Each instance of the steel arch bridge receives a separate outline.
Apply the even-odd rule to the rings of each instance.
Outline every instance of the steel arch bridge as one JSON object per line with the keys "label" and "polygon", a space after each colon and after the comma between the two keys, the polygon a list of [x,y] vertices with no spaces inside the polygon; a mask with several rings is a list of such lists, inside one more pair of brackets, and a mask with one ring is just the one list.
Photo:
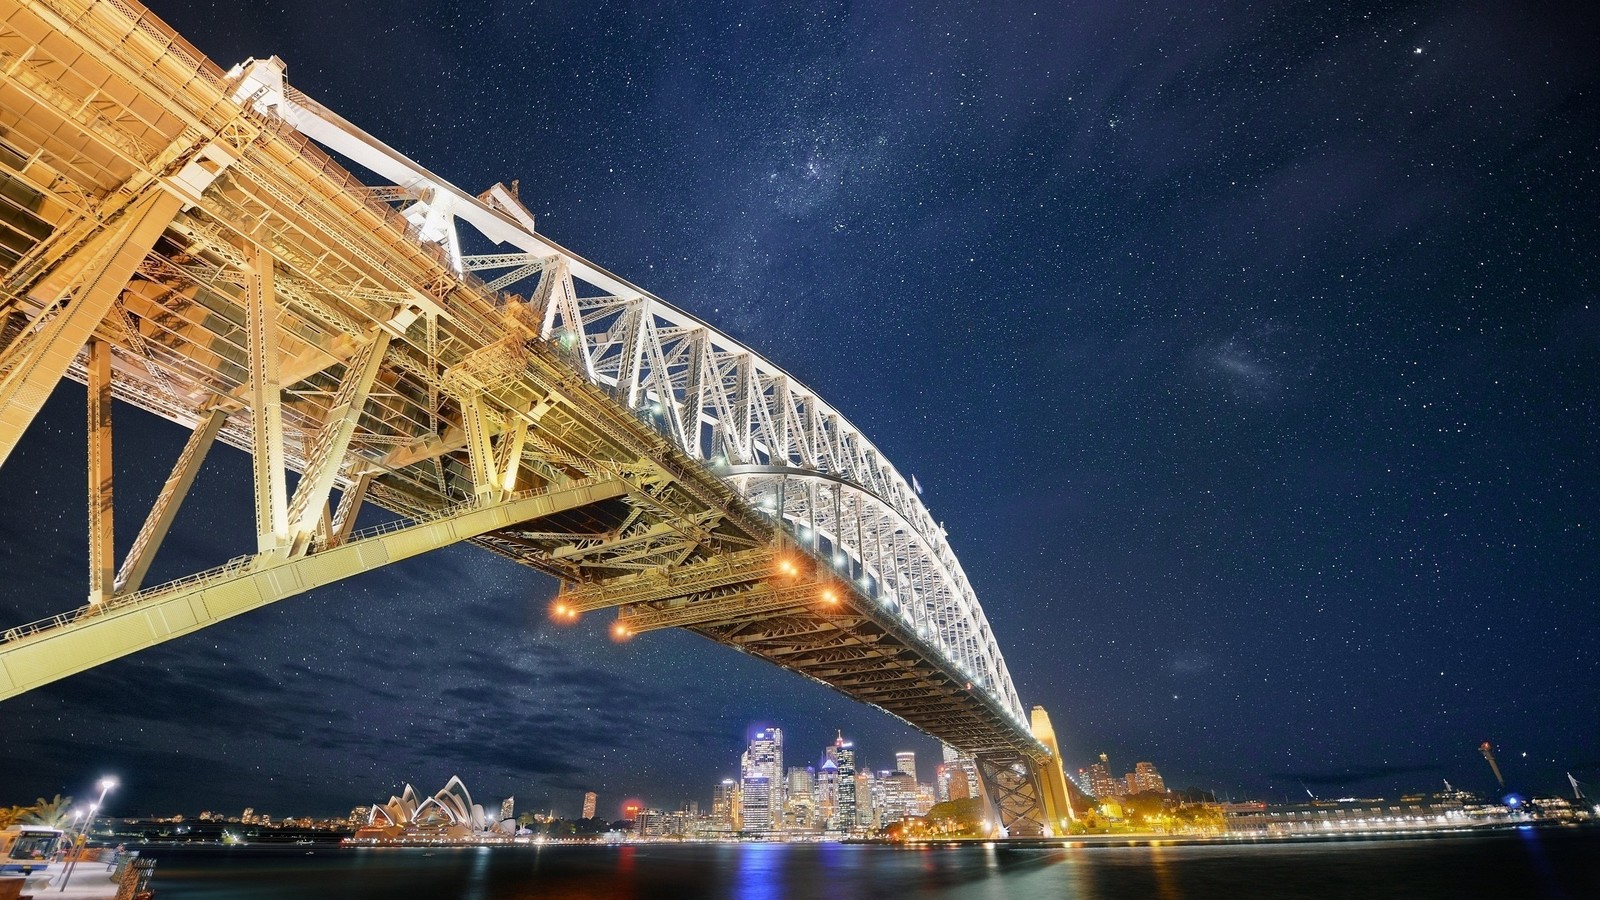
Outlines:
{"label": "steel arch bridge", "polygon": [[[997,818],[1015,835],[1059,833],[1072,811],[1047,715],[1024,711],[985,614],[942,529],[898,470],[852,423],[788,373],[714,327],[544,238],[514,192],[499,184],[475,196],[444,181],[290,86],[276,57],[221,70],[132,0],[0,0],[0,464],[4,462],[60,379],[88,386],[90,544],[88,605],[0,633],[0,700],[299,592],[465,540],[561,579],[555,618],[615,607],[617,637],[680,626],[771,661],[877,706],[974,756]],[[164,585],[145,587],[145,575],[209,450],[218,439],[252,454],[257,551]],[[117,399],[193,429],[189,440],[121,563],[113,543],[112,400]],[[353,531],[357,511],[370,502],[401,516],[376,530]],[[463,252],[465,229],[496,249],[492,255]],[[377,186],[358,181],[329,151],[376,176]]]}

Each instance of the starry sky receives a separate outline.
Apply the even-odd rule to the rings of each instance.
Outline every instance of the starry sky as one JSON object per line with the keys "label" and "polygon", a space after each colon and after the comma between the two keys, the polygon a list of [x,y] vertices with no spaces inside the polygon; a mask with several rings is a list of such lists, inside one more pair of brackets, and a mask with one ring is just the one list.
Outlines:
{"label": "starry sky", "polygon": [[[1153,760],[1171,783],[1266,799],[1494,785],[1475,745],[1492,739],[1515,787],[1554,792],[1571,772],[1600,790],[1600,545],[1600,271],[1600,70],[1595,13],[1581,4],[1465,2],[1339,4],[1142,2],[828,3],[157,3],[154,10],[221,65],[278,54],[295,86],[465,189],[517,178],[543,233],[738,336],[820,392],[923,485],[986,609],[1023,700],[1050,710],[1070,769],[1106,751],[1117,773]],[[112,811],[338,812],[459,773],[480,798],[575,814],[583,790],[673,807],[733,773],[747,730],[771,723],[788,730],[790,764],[810,762],[841,727],[876,768],[905,748],[931,763],[937,745],[886,715],[687,633],[651,634],[617,647],[598,620],[557,630],[542,615],[555,583],[472,548],[453,548],[303,596],[6,702],[0,719],[0,766],[0,804],[88,790],[102,771],[123,777]],[[82,388],[64,384],[0,476],[0,614],[9,625],[77,606],[86,591]],[[215,450],[149,583],[254,549],[246,456]],[[175,426],[118,408],[119,546],[125,550],[184,436]]]}

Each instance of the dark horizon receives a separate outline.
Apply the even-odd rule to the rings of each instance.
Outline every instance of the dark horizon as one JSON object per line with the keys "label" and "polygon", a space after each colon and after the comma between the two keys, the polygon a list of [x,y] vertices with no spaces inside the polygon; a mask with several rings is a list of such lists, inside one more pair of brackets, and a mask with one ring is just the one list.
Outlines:
{"label": "dark horizon", "polygon": [[[985,608],[1024,704],[1049,710],[1070,770],[1107,751],[1116,767],[1152,760],[1170,785],[1263,797],[1494,787],[1477,745],[1492,740],[1513,788],[1564,794],[1567,772],[1600,787],[1600,603],[1600,381],[1599,62],[1592,8],[1386,2],[1361,13],[1256,3],[944,4],[912,11],[890,3],[783,5],[492,4],[447,11],[413,0],[369,8],[294,1],[219,10],[156,0],[151,8],[220,66],[277,54],[294,86],[470,193],[512,178],[549,237],[729,332],[821,393],[922,484]],[[331,814],[460,775],[473,793],[576,808],[583,795],[707,800],[755,722],[776,724],[809,760],[842,728],[869,761],[939,757],[936,742],[873,708],[684,632],[610,643],[604,615],[559,628],[544,615],[555,582],[470,547],[453,547],[286,601],[12,699],[0,711],[1,805],[89,791],[102,772],[122,778],[107,813],[217,810]],[[0,629],[76,607],[86,594],[82,387],[62,384],[0,474]],[[148,583],[218,564],[254,547],[248,457],[220,446],[210,458]],[[175,425],[117,406],[118,550],[125,550],[186,435]]]}

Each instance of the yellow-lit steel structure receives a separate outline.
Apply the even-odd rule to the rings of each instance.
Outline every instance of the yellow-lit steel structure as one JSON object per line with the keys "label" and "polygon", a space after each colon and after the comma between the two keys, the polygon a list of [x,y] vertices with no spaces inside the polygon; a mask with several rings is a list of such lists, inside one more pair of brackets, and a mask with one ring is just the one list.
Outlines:
{"label": "yellow-lit steel structure", "polygon": [[[0,0],[0,464],[6,460],[63,377],[88,386],[89,584],[85,606],[0,633],[0,700],[291,595],[452,543],[468,541],[561,580],[556,617],[615,607],[619,636],[678,626],[774,662],[883,709],[975,756],[998,818],[1014,835],[1058,833],[1071,810],[1047,717],[1030,728],[988,624],[939,526],[892,466],[835,410],[747,347],[542,237],[514,193],[498,185],[476,197],[442,181],[286,84],[277,59],[219,69],[147,10],[127,0]],[[208,453],[218,440],[252,456],[255,552],[168,584],[145,588],[144,580]],[[114,545],[113,398],[194,429],[120,565]],[[455,227],[463,221],[510,252],[468,257]],[[377,530],[353,530],[363,503],[400,516]],[[364,185],[322,147],[359,163],[384,184]],[[535,278],[527,298],[503,291]],[[488,283],[473,273],[504,270]]]}

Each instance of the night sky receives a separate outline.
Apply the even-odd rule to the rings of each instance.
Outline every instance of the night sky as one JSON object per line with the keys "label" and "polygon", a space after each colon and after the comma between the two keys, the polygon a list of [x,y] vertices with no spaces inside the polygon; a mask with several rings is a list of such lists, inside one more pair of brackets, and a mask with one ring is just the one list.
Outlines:
{"label": "night sky", "polygon": [[[154,10],[221,65],[278,54],[299,89],[471,192],[514,177],[545,234],[737,336],[819,391],[923,485],[986,609],[1024,703],[1049,709],[1072,770],[1104,750],[1118,773],[1151,759],[1169,781],[1266,799],[1494,786],[1475,745],[1492,739],[1515,787],[1554,792],[1570,770],[1600,794],[1600,270],[1600,32],[1589,5],[1488,2],[1337,4],[1144,2],[908,4],[373,3],[156,3]],[[574,814],[586,788],[610,811],[626,796],[671,808],[733,773],[748,728],[783,725],[789,764],[808,763],[841,727],[875,768],[914,748],[927,773],[937,744],[882,713],[685,632],[610,644],[602,615],[563,631],[543,618],[555,582],[473,548],[454,548],[303,596],[6,702],[0,709],[0,804],[89,790],[102,771],[122,776],[110,812],[338,812],[460,774],[477,797]],[[82,388],[64,384],[0,475],[0,625],[16,624],[79,605],[87,592]],[[254,550],[247,457],[219,446],[150,577],[151,584]],[[185,435],[176,426],[118,407],[118,548],[124,553]]]}

